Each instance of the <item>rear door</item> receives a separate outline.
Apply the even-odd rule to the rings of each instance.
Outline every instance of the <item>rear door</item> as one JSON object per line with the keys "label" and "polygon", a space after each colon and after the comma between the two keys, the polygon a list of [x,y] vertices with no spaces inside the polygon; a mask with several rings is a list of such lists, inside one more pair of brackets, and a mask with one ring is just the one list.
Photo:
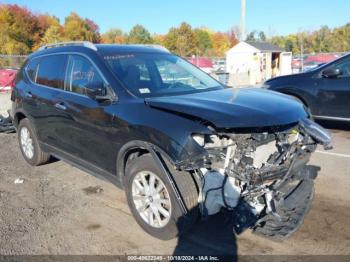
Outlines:
{"label": "rear door", "polygon": [[56,55],[49,55],[36,58],[30,61],[26,69],[27,74],[30,80],[30,84],[25,88],[23,97],[25,98],[24,108],[29,114],[34,122],[37,134],[38,134],[39,140],[45,143],[55,145],[59,145],[59,138],[56,131],[60,124],[60,120],[62,117],[55,106],[57,102],[57,97],[59,93],[64,87],[65,68],[67,60],[67,55],[58,54]]}
{"label": "rear door", "polygon": [[316,79],[318,88],[317,98],[319,102],[319,116],[323,117],[344,118],[350,118],[350,57],[345,59],[326,68],[327,69],[331,67],[340,69],[341,75],[335,78],[327,78],[322,76],[322,72],[317,81]]}

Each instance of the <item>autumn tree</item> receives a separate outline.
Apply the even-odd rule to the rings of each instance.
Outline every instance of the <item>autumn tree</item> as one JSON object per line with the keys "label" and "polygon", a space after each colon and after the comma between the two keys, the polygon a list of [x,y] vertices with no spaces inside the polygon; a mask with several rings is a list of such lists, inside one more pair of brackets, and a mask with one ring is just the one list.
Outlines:
{"label": "autumn tree", "polygon": [[88,19],[84,19],[80,17],[76,13],[72,12],[69,16],[65,18],[64,29],[64,35],[66,39],[73,41],[83,41],[100,42],[100,38],[99,29],[98,27],[92,20]]}
{"label": "autumn tree", "polygon": [[178,27],[173,27],[171,28],[166,36],[165,43],[165,47],[169,49],[172,52],[184,57],[194,55],[198,52],[197,47],[198,44],[196,36],[192,29],[192,27],[188,24],[184,22]]}
{"label": "autumn tree", "polygon": [[137,24],[131,29],[126,39],[126,42],[129,44],[149,44],[153,43],[153,39],[152,39],[151,35],[147,29],[141,25]]}
{"label": "autumn tree", "polygon": [[31,13],[28,9],[20,7],[16,5],[0,5],[0,46],[2,53],[11,54],[24,54],[29,53],[35,43],[35,34],[39,31],[38,22],[37,18]]}
{"label": "autumn tree", "polygon": [[165,44],[166,36],[161,34],[155,34],[151,37],[153,38],[153,43],[158,45],[165,46]]}
{"label": "autumn tree", "polygon": [[229,31],[226,33],[230,42],[230,47],[232,47],[236,45],[239,41],[238,38],[239,40],[239,28],[237,27],[231,27]]}
{"label": "autumn tree", "polygon": [[117,28],[110,28],[106,33],[102,34],[101,39],[102,42],[105,43],[109,43],[114,44],[112,43],[118,44],[122,44],[126,42],[126,36],[124,32],[121,29]]}
{"label": "autumn tree", "polygon": [[217,32],[212,35],[213,49],[212,55],[217,57],[221,57],[225,56],[225,54],[231,47],[231,43],[229,38],[227,34],[221,32]]}

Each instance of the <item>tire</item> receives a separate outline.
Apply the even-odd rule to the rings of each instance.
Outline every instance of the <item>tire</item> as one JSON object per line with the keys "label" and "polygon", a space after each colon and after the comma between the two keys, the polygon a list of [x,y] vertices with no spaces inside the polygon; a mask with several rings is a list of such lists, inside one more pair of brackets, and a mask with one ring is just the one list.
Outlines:
{"label": "tire", "polygon": [[264,237],[274,241],[280,241],[284,240],[292,235],[296,231],[300,228],[303,223],[305,217],[308,213],[310,209],[314,194],[314,182],[311,180],[302,180],[294,190],[284,198],[284,204],[277,208],[277,213],[280,217],[280,219],[276,218],[276,216],[269,214],[264,217],[264,222],[260,223],[260,225],[253,229],[253,233]]}
{"label": "tire", "polygon": [[[184,215],[181,210],[179,204],[166,175],[159,168],[150,154],[145,154],[141,156],[128,161],[124,178],[124,185],[128,204],[133,215],[138,224],[149,234],[159,239],[168,240],[177,237],[189,229],[197,220],[199,212],[198,203],[198,193],[196,185],[191,173],[175,171],[167,165],[168,170],[172,173],[174,180],[188,210],[188,214]],[[151,205],[152,202],[147,197],[141,196],[149,200],[141,200],[147,202],[150,207],[146,208],[147,204],[142,208],[140,208],[140,200],[134,200],[138,197],[136,192],[140,189],[134,184],[143,176],[147,179],[147,183],[151,181],[151,176],[156,175],[157,185],[152,188],[160,188],[162,182],[166,190],[161,191],[160,196],[164,197],[163,201],[170,201],[170,205],[163,205],[170,213],[168,220],[159,212],[163,222],[162,226],[157,219],[156,213]],[[145,212],[152,212],[151,217],[155,222],[153,227],[146,218]],[[156,205],[155,201],[159,198],[155,195],[154,200],[154,205]],[[147,192],[141,190],[139,192]],[[140,211],[137,210],[137,204],[138,207]]]}
{"label": "tire", "polygon": [[[19,146],[23,156],[27,163],[28,163],[33,166],[38,166],[44,164],[48,162],[50,158],[50,155],[42,151],[39,144],[35,131],[30,122],[26,117],[25,119],[21,120],[18,127],[18,136]],[[27,136],[28,134],[30,140],[27,140],[28,143],[27,147],[23,146],[22,140],[27,132]],[[29,146],[32,150],[32,154],[29,154],[28,148]]]}

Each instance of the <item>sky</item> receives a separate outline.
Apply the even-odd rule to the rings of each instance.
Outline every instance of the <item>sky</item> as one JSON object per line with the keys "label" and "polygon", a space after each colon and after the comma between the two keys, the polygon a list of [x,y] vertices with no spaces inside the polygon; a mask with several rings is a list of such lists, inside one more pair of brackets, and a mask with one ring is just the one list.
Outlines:
{"label": "sky", "polygon": [[[128,32],[136,24],[142,24],[152,33],[165,34],[173,26],[178,26],[181,22],[186,21],[194,27],[206,26],[216,31],[227,31],[231,26],[239,25],[241,0],[174,0],[170,1],[164,0],[102,0],[98,1],[84,0],[0,0],[0,3],[8,3],[22,5],[38,13],[46,13],[57,16],[63,24],[64,18],[72,11],[77,12],[80,16],[94,20],[100,27],[100,31],[104,34],[109,28],[116,27]],[[246,0],[247,4],[246,25],[246,31],[263,30],[268,36],[277,35],[284,35],[306,30],[315,30],[324,25],[331,27],[343,25],[349,22],[350,0]]]}

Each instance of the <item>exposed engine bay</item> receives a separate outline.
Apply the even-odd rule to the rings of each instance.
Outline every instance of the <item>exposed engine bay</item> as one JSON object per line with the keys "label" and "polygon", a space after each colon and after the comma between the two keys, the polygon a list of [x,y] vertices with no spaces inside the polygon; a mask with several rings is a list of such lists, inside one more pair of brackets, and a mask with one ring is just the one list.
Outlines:
{"label": "exposed engine bay", "polygon": [[234,223],[234,231],[238,234],[251,227],[254,232],[276,239],[287,237],[300,226],[312,200],[313,194],[313,180],[317,175],[318,167],[307,166],[311,153],[315,151],[317,144],[321,144],[327,149],[331,148],[330,133],[311,120],[305,119],[295,125],[284,127],[269,128],[250,133],[238,133],[218,132],[214,135],[206,136],[194,136],[194,139],[206,149],[211,163],[210,168],[201,168],[198,172],[202,182],[202,186],[199,198],[202,216],[212,215],[219,212],[223,208],[232,211],[232,219]]}

